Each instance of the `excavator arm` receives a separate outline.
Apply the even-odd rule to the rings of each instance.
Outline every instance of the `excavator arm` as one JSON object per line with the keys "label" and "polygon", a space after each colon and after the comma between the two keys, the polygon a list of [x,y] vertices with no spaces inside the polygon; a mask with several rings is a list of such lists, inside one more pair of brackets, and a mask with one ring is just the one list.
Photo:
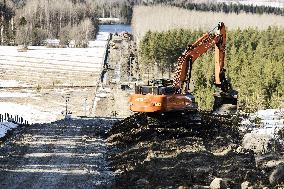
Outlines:
{"label": "excavator arm", "polygon": [[215,100],[213,110],[220,109],[221,106],[230,104],[232,109],[236,109],[237,103],[237,91],[233,90],[230,82],[226,79],[224,65],[225,52],[226,42],[226,31],[224,23],[220,22],[217,27],[215,33],[210,32],[206,33],[194,43],[188,46],[181,56],[178,59],[178,64],[173,82],[173,86],[178,94],[184,94],[188,93],[191,76],[192,66],[193,62],[203,54],[207,52],[211,48],[215,45],[215,83],[216,87],[218,87],[220,91],[214,94]]}
{"label": "excavator arm", "polygon": [[187,91],[190,80],[191,74],[191,70],[193,62],[203,54],[207,52],[209,49],[215,45],[215,83],[217,86],[221,86],[221,80],[220,76],[222,71],[224,67],[225,47],[226,43],[226,32],[224,23],[220,22],[217,27],[217,31],[214,34],[210,33],[206,33],[200,38],[195,42],[187,47],[183,54],[178,58],[178,64],[173,82],[173,85],[180,93],[183,89],[185,84],[187,85],[185,90]]}

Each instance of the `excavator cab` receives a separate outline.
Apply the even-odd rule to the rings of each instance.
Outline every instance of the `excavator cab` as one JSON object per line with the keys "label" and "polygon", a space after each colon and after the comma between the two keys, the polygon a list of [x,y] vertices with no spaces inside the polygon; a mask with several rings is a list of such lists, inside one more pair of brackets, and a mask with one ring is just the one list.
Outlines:
{"label": "excavator cab", "polygon": [[135,94],[142,94],[147,95],[145,94],[163,95],[167,95],[174,94],[175,90],[173,86],[172,88],[172,80],[161,79],[158,79],[154,80],[148,81],[148,85],[142,85],[135,86]]}
{"label": "excavator cab", "polygon": [[172,86],[173,81],[164,79],[153,80],[148,82],[148,85],[139,85],[135,87],[135,94],[130,95],[130,110],[134,112],[143,112],[154,113],[154,112],[158,113],[170,112],[184,110],[197,110],[197,104],[195,100],[194,96],[189,93],[185,94],[176,94],[176,88]]}

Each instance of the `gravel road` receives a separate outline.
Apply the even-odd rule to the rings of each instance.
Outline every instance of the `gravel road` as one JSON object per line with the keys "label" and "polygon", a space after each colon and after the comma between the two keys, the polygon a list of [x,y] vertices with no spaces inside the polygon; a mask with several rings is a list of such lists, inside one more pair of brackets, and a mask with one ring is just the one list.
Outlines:
{"label": "gravel road", "polygon": [[35,124],[28,127],[22,128],[15,132],[11,138],[1,145],[0,150],[0,188],[69,188],[105,188],[110,185],[115,176],[110,170],[105,157],[107,149],[105,142],[105,134],[108,128],[112,125],[115,120],[107,119],[91,119],[85,120],[72,120],[58,121],[51,124]]}

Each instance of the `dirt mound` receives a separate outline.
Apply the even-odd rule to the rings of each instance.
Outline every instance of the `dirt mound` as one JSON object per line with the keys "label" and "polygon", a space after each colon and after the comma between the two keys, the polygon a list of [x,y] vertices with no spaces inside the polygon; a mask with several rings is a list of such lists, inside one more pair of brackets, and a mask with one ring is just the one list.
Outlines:
{"label": "dirt mound", "polygon": [[111,153],[109,157],[114,170],[122,173],[116,178],[115,188],[168,188],[172,187],[176,188],[180,186],[194,187],[209,186],[211,181],[216,177],[225,179],[230,188],[239,187],[242,182],[247,181],[260,185],[268,182],[257,168],[256,165],[253,152],[240,147],[242,136],[238,129],[239,118],[236,116],[221,116],[213,115],[207,112],[200,112],[196,114],[189,112],[183,112],[183,114],[173,114],[162,116],[154,116],[150,117],[145,114],[136,114],[120,122],[116,123],[108,133],[108,141],[110,145]]}

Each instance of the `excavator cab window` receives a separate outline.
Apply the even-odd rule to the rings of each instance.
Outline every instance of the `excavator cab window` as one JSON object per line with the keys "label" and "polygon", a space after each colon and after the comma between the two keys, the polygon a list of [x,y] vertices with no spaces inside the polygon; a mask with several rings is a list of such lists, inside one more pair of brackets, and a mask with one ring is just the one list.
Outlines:
{"label": "excavator cab window", "polygon": [[135,87],[135,93],[137,94],[141,94],[145,95],[148,94],[161,95],[165,95],[174,94],[175,92],[174,86],[173,88],[172,85],[172,80],[160,79],[156,80],[153,80],[148,82],[148,85],[138,86]]}

